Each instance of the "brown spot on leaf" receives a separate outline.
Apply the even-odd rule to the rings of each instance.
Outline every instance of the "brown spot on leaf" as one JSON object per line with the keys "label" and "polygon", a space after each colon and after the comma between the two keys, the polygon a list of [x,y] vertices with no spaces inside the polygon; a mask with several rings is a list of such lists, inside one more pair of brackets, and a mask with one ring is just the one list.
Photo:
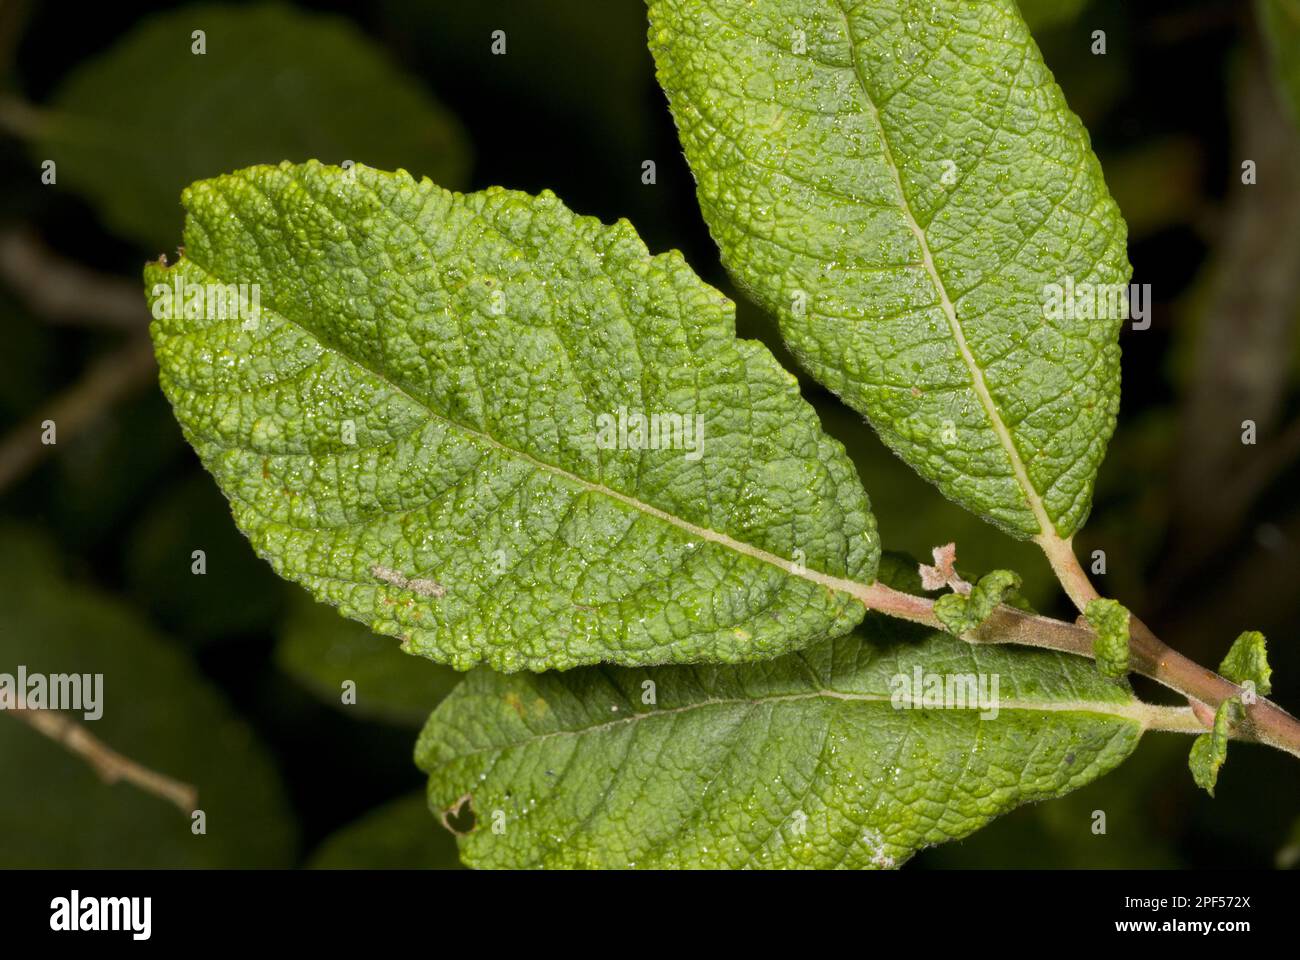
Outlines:
{"label": "brown spot on leaf", "polygon": [[421,595],[439,598],[445,596],[446,590],[442,585],[431,579],[412,579],[407,581],[406,588]]}
{"label": "brown spot on leaf", "polygon": [[[408,578],[399,571],[380,565],[373,565],[370,572],[376,578],[386,583],[426,596],[438,598],[445,596],[447,590],[442,585],[432,579],[422,578]],[[408,600],[407,606],[411,605]]]}

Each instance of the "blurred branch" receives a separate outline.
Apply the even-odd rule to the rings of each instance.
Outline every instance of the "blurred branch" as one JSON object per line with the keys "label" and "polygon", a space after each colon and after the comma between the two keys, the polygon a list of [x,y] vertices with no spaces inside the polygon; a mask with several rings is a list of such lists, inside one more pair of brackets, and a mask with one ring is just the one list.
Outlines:
{"label": "blurred branch", "polygon": [[146,328],[149,318],[147,307],[139,286],[119,277],[94,271],[68,260],[49,250],[36,234],[27,227],[13,227],[0,233],[0,276],[24,302],[29,309],[53,323],[77,323],[138,331]]}
{"label": "blurred branch", "polygon": [[10,95],[0,95],[0,130],[22,139],[33,139],[41,134],[49,121],[48,114],[18,97]]}
{"label": "blurred branch", "polygon": [[198,790],[193,786],[171,778],[145,767],[112,749],[90,733],[85,727],[62,714],[45,710],[27,709],[20,693],[16,709],[8,712],[43,735],[58,743],[87,762],[105,783],[110,784],[125,781],[152,795],[171,802],[187,815],[197,807]]}
{"label": "blurred branch", "polygon": [[78,434],[119,400],[150,382],[155,368],[152,346],[146,337],[136,336],[123,346],[96,361],[79,382],[55,398],[44,410],[16,428],[0,442],[0,493],[18,480],[55,448],[55,444],[42,443],[42,422],[52,420],[63,440]]}
{"label": "blurred branch", "polygon": [[118,329],[132,334],[126,344],[96,361],[77,383],[48,403],[43,410],[10,432],[0,443],[0,491],[7,489],[54,449],[55,445],[42,443],[42,422],[52,420],[62,440],[78,434],[116,403],[150,381],[156,366],[146,333],[149,314],[139,287],[121,278],[88,269],[51,252],[30,229],[15,226],[0,233],[0,275],[29,309],[53,323],[82,323]]}
{"label": "blurred branch", "polygon": [[8,0],[0,3],[0,76],[9,74],[13,66],[13,55],[26,24],[30,10],[29,0]]}
{"label": "blurred branch", "polygon": [[1262,56],[1247,57],[1235,100],[1240,126],[1232,170],[1240,170],[1240,161],[1254,160],[1259,178],[1255,185],[1232,184],[1232,199],[1221,224],[1220,242],[1208,303],[1199,320],[1189,392],[1183,407],[1170,534],[1170,563],[1163,567],[1153,590],[1156,597],[1170,598],[1236,537],[1249,510],[1278,467],[1260,461],[1262,448],[1241,444],[1242,421],[1253,420],[1260,440],[1274,434],[1287,387],[1300,301],[1300,141],[1270,82]]}
{"label": "blurred branch", "polygon": [[1228,485],[1223,495],[1241,515],[1265,492],[1274,480],[1300,458],[1300,418],[1293,421],[1260,450],[1249,463],[1244,464],[1240,472]]}
{"label": "blurred branch", "polygon": [[1165,45],[1174,45],[1187,43],[1212,32],[1235,29],[1241,12],[1236,0],[1228,0],[1228,2],[1199,4],[1188,10],[1182,10],[1153,17],[1150,26],[1150,36],[1154,42]]}
{"label": "blurred branch", "polygon": [[1186,640],[1188,647],[1222,650],[1227,639],[1241,632],[1243,611],[1249,611],[1250,626],[1265,632],[1294,633],[1296,593],[1294,555],[1300,543],[1300,510],[1293,510],[1271,523],[1256,528],[1255,535],[1240,552],[1240,561],[1222,576],[1207,581],[1181,603],[1170,606],[1164,626]]}

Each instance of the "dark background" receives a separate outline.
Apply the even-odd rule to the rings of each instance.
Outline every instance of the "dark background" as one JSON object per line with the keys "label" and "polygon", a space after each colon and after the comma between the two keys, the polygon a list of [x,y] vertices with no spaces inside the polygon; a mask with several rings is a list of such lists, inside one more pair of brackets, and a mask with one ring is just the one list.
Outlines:
{"label": "dark background", "polygon": [[[298,588],[281,582],[236,533],[224,501],[182,439],[146,363],[75,418],[60,420],[58,445],[30,450],[39,423],[98,366],[119,371],[141,330],[128,318],[142,263],[179,243],[180,205],[156,211],[176,221],[170,247],[132,234],[104,212],[122,176],[93,188],[95,162],[167,168],[179,151],[203,165],[203,137],[212,138],[212,176],[234,143],[254,161],[309,158],[264,154],[275,130],[216,115],[197,139],[183,130],[194,81],[147,63],[150,123],[83,128],[71,145],[47,137],[62,115],[127,96],[106,86],[75,105],[63,101],[68,78],[177,5],[12,3],[0,5],[0,177],[6,185],[0,208],[0,463],[22,463],[0,484],[1,666],[57,633],[69,645],[87,637],[104,656],[109,690],[117,664],[165,662],[167,680],[121,679],[152,724],[111,731],[114,748],[198,784],[202,797],[231,798],[197,855],[179,812],[124,785],[103,786],[61,749],[0,717],[0,865],[446,864],[451,846],[434,821],[419,811],[413,711],[339,708],[332,681],[276,652],[291,631],[369,643],[305,609]],[[1250,4],[1095,1],[1036,21],[1036,36],[1070,103],[1086,125],[1129,227],[1135,282],[1150,283],[1155,301],[1152,329],[1124,332],[1123,410],[1078,552],[1106,551],[1100,590],[1125,602],[1173,646],[1212,667],[1242,628],[1269,634],[1276,700],[1300,706],[1296,543],[1300,543],[1300,354],[1296,334],[1300,255],[1300,163],[1291,113],[1277,98]],[[295,5],[344,17],[359,38],[448,112],[472,159],[460,188],[552,189],[577,212],[631,221],[653,251],[677,247],[704,278],[738,300],[741,335],[760,337],[794,370],[769,321],[734,291],[707,233],[645,43],[644,5],[638,0],[495,0],[393,3]],[[1300,841],[1300,764],[1262,748],[1234,744],[1213,801],[1195,788],[1186,767],[1187,738],[1153,734],[1118,772],[1062,800],[1017,811],[969,840],[922,854],[910,866],[1272,866]],[[1040,610],[1070,616],[1041,556],[948,503],[883,448],[865,424],[805,378],[804,392],[857,461],[888,547],[925,557],[931,546],[955,539],[964,567],[1015,567]],[[52,307],[31,291],[42,283],[73,289],[70,275],[90,283],[79,306]],[[218,76],[256,86],[267,62],[220,63],[215,47],[206,55]],[[218,745],[188,708],[200,699],[239,728]],[[331,104],[303,102],[295,116],[317,136],[330,134]],[[383,166],[350,127],[337,135],[360,161]],[[41,161],[67,148],[56,185],[40,184]],[[438,158],[400,157],[384,162],[435,176]],[[1260,184],[1240,185],[1241,160],[1258,160]],[[209,573],[190,576],[192,549],[207,551]],[[1258,422],[1258,444],[1240,444],[1241,420]],[[1091,834],[1092,810],[1107,812],[1108,834]],[[507,55],[491,55],[491,32],[506,31]],[[1093,30],[1106,31],[1107,54],[1092,54]],[[656,161],[657,183],[642,184],[642,161]],[[445,690],[446,676],[430,670],[429,689]],[[1142,695],[1171,702],[1141,682]],[[119,304],[126,320],[105,324]]]}

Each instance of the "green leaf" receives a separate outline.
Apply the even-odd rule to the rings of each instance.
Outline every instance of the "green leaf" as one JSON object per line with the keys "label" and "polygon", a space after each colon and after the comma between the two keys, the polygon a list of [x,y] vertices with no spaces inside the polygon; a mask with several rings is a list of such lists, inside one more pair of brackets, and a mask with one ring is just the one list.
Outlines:
{"label": "green leaf", "polygon": [[[236,522],[278,572],[382,634],[402,636],[405,649],[464,669],[482,662],[503,670],[562,668],[601,661],[635,664],[766,659],[850,629],[864,613],[839,578],[871,582],[880,550],[865,493],[840,444],[828,438],[791,377],[759,343],[735,339],[733,304],[695,276],[676,252],[652,257],[626,221],[610,226],[572,214],[551,194],[535,197],[496,188],[469,196],[359,166],[348,172],[315,163],[254,168],[191,186],[186,192],[185,257],[171,268],[153,263],[145,270],[162,383],[187,436],[232,503]],[[177,316],[168,303],[184,285],[257,284],[261,317]],[[644,444],[631,417],[661,417],[655,444]],[[682,430],[669,434],[664,417],[678,416]]]}
{"label": "green leaf", "polygon": [[[445,666],[403,654],[389,638],[378,637],[364,626],[341,618],[334,612],[295,589],[275,650],[277,664],[325,702],[350,715],[377,719],[410,726],[421,726],[428,714],[459,682],[462,676]],[[344,682],[354,683],[355,702],[345,704],[342,699]]]}
{"label": "green leaf", "polygon": [[1243,712],[1240,700],[1235,697],[1222,702],[1216,711],[1211,732],[1195,737],[1189,756],[1189,767],[1196,783],[1213,798],[1219,772],[1226,759],[1231,730],[1241,720]]}
{"label": "green leaf", "polygon": [[430,818],[426,800],[422,793],[414,793],[373,809],[356,821],[326,838],[312,855],[307,865],[314,869],[457,869],[461,867],[455,841],[450,834]]}
{"label": "green leaf", "polygon": [[1115,600],[1099,598],[1088,602],[1085,611],[1086,619],[1096,634],[1093,645],[1095,662],[1101,674],[1115,680],[1124,676],[1129,672],[1130,652],[1130,612]]}
{"label": "green leaf", "polygon": [[977,628],[987,620],[997,606],[1009,595],[1018,591],[1022,582],[1018,574],[1007,570],[995,570],[980,578],[972,588],[968,596],[957,593],[944,594],[935,601],[934,610],[935,614],[953,636],[959,637]]}
{"label": "green leaf", "polygon": [[1300,2],[1296,0],[1256,0],[1255,8],[1271,61],[1274,80],[1290,112],[1293,121],[1300,125]]}
{"label": "green leaf", "polygon": [[[436,814],[474,824],[459,840],[463,861],[473,867],[882,867],[899,865],[920,848],[965,836],[1018,805],[1061,795],[1111,770],[1136,747],[1143,729],[1137,703],[1125,689],[1102,678],[1083,660],[1049,652],[971,645],[940,633],[870,613],[856,632],[765,664],[644,669],[594,668],[540,675],[473,674],[435,711],[417,743],[417,762],[429,775],[429,803]],[[997,715],[978,709],[903,709],[920,674],[922,694],[930,677],[970,676],[990,693],[997,677]]]}
{"label": "green leaf", "polygon": [[1123,219],[1109,195],[1083,126],[1068,109],[1012,1],[845,2],[841,0],[650,0],[650,43],[697,184],[702,211],[736,281],[778,317],[784,337],[809,372],[869,418],[886,443],[946,495],[1019,537],[1074,534],[1089,512],[1094,481],[1118,411],[1121,310],[1108,305],[1104,319],[1085,318],[1084,298],[1063,318],[1050,317],[1052,285],[1103,284],[1117,297],[1129,278]]}
{"label": "green leaf", "polygon": [[1174,736],[1144,736],[1134,753],[1115,771],[1051,803],[1025,805],[960,842],[921,852],[914,866],[921,869],[966,869],[977,868],[1059,870],[1070,869],[1169,869],[1187,866],[1181,861],[1176,837],[1151,828],[1171,801],[1170,782],[1185,767],[1187,745]]}
{"label": "green leaf", "polygon": [[1258,694],[1265,695],[1271,694],[1271,669],[1267,660],[1267,650],[1264,634],[1258,631],[1245,631],[1240,634],[1221,663],[1218,672],[1236,684],[1253,683]]}
{"label": "green leaf", "polygon": [[152,770],[197,787],[199,808],[206,812],[206,834],[194,835],[190,818],[170,803],[125,782],[105,783],[84,759],[0,711],[0,750],[4,773],[0,778],[0,869],[288,867],[294,859],[295,829],[287,797],[268,750],[175,644],[157,635],[119,602],[84,583],[65,579],[49,546],[37,536],[12,528],[0,528],[0,672],[15,677],[21,665],[29,675],[101,674],[101,716],[94,720],[74,711],[68,715],[106,745]]}
{"label": "green leaf", "polygon": [[[1011,538],[950,500],[889,451],[871,429],[864,429],[861,416],[842,404],[824,403],[818,405],[819,416],[829,433],[842,441],[870,492],[873,515],[877,521],[881,543],[907,554],[909,561],[915,565],[914,557],[928,557],[933,546],[953,541],[961,545],[962,572],[971,573],[1003,568],[1018,570],[1024,579],[1023,600],[1008,598],[1008,603],[1026,603],[1045,608],[1060,596],[1060,586],[1036,543]],[[919,581],[913,593],[921,591]]]}
{"label": "green leaf", "polygon": [[[85,194],[111,228],[153,250],[173,248],[182,221],[177,199],[182,188],[194,180],[257,163],[322,158],[408,168],[454,187],[463,184],[470,155],[459,123],[355,26],[342,18],[305,13],[278,4],[246,6],[203,4],[152,15],[107,52],[72,72],[48,105],[52,120],[33,153],[57,163],[58,184]],[[192,53],[195,30],[203,30],[206,53]]]}

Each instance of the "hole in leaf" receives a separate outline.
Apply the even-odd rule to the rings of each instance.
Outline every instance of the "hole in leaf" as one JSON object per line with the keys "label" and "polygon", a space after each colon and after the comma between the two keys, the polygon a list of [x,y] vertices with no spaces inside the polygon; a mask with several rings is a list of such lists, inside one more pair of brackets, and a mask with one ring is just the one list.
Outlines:
{"label": "hole in leaf", "polygon": [[473,807],[473,799],[470,794],[466,794],[450,806],[444,809],[441,816],[441,820],[444,827],[457,836],[462,836],[470,833],[474,830],[476,823],[476,817]]}

